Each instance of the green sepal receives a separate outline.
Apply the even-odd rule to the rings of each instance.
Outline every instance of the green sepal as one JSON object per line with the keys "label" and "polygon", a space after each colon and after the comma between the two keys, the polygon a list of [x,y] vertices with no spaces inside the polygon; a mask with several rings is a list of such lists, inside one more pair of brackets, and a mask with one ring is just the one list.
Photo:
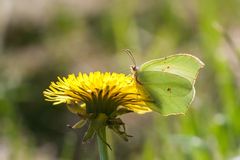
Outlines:
{"label": "green sepal", "polygon": [[99,114],[95,117],[91,119],[89,125],[88,129],[85,134],[83,140],[83,142],[85,142],[89,140],[94,136],[96,132],[98,132],[99,129],[106,126],[106,122],[108,118],[106,114],[101,113]]}
{"label": "green sepal", "polygon": [[108,127],[111,129],[123,139],[126,141],[128,141],[128,138],[133,136],[127,134],[126,131],[125,125],[121,119],[119,118],[114,118],[116,119],[112,119],[108,121]]}
{"label": "green sepal", "polygon": [[83,119],[82,119],[79,121],[70,128],[74,128],[73,129],[81,128],[86,124],[87,120]]}
{"label": "green sepal", "polygon": [[96,131],[94,127],[93,122],[91,122],[90,121],[89,126],[87,130],[84,135],[83,140],[83,142],[87,142],[88,140],[92,139],[96,132]]}

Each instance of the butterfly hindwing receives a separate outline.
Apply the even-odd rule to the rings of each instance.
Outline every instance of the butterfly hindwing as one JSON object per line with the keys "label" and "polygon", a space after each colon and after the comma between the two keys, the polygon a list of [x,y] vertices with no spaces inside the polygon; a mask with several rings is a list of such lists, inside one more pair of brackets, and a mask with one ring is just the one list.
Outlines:
{"label": "butterfly hindwing", "polygon": [[187,80],[186,79],[176,75],[163,72],[155,71],[141,71],[143,72],[138,72],[137,77],[138,80],[141,84],[138,85],[150,98],[152,102],[148,104],[150,108],[165,115],[176,114],[184,113],[187,109],[193,98],[194,94],[194,88],[193,88],[191,83]]}

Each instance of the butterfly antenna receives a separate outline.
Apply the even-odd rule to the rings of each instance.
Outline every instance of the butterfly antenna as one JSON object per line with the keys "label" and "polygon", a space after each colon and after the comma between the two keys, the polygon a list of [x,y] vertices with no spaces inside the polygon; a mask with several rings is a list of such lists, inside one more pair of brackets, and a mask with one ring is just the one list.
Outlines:
{"label": "butterfly antenna", "polygon": [[136,65],[136,61],[133,55],[131,50],[130,49],[126,49],[122,51],[124,51],[124,53],[128,54],[128,55],[133,63],[135,67]]}

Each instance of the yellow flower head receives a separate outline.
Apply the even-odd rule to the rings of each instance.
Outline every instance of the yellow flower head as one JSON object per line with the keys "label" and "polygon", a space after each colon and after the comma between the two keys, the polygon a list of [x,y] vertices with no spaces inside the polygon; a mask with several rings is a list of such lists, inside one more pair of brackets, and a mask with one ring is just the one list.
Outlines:
{"label": "yellow flower head", "polygon": [[[59,78],[57,82],[52,82],[48,89],[46,89],[43,93],[47,101],[52,101],[54,105],[62,103],[66,103],[70,111],[80,116],[84,120],[97,121],[98,124],[101,118],[100,123],[112,129],[120,135],[127,140],[127,134],[125,134],[125,130],[120,130],[122,125],[124,129],[124,124],[117,116],[130,112],[143,113],[151,111],[146,105],[142,96],[138,91],[136,87],[135,80],[131,76],[127,76],[123,74],[109,73],[92,72],[88,74],[84,74],[80,73],[76,77],[73,73],[67,77]],[[85,124],[85,121],[79,121],[73,128],[78,128]],[[96,125],[95,128],[96,131]]]}

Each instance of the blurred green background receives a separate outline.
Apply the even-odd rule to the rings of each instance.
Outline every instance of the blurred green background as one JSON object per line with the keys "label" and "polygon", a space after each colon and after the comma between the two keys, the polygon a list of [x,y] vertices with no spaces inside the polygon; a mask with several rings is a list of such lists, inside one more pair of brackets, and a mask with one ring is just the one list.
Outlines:
{"label": "blurred green background", "polygon": [[67,124],[74,124],[79,118],[69,112],[64,105],[52,106],[50,102],[45,102],[42,93],[52,81],[56,81],[58,76],[66,76],[71,73],[98,71],[111,71],[130,74],[129,67],[132,63],[127,55],[121,53],[122,49],[131,48],[138,65],[153,58],[158,58],[177,53],[189,53],[197,56],[205,62],[206,66],[200,73],[196,86],[197,93],[194,101],[186,115],[164,117],[156,113],[150,113],[142,115],[128,114],[122,117],[126,125],[128,134],[133,135],[129,142],[125,142],[111,131],[109,135],[113,149],[110,153],[112,158],[116,160],[201,160],[240,160],[240,46],[240,0],[234,0],[225,1],[221,0],[151,0],[147,1],[141,0],[91,0],[87,1],[69,0],[20,0],[0,0],[0,160],[80,160],[91,160],[98,159],[97,147],[94,140],[87,144],[82,144],[82,137],[86,128],[78,130],[71,130],[66,127]]}

